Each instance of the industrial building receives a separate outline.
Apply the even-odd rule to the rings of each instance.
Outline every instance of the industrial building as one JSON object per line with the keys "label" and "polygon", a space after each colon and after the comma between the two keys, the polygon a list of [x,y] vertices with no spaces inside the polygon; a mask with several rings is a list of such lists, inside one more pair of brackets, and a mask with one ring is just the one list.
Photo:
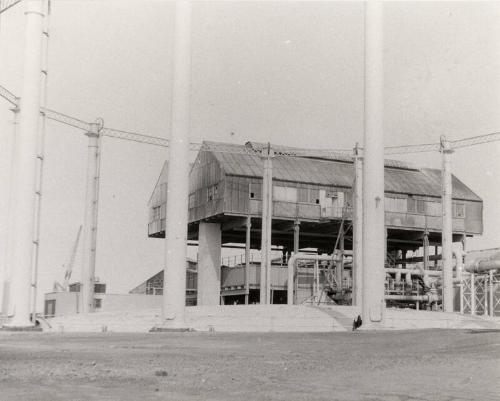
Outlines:
{"label": "industrial building", "polygon": [[[272,161],[272,245],[282,250],[282,257],[272,261],[271,278],[272,303],[285,303],[287,287],[287,260],[290,255],[306,248],[320,254],[325,253],[339,255],[332,263],[303,263],[298,265],[294,278],[294,303],[302,303],[311,300],[350,304],[352,298],[353,184],[355,173],[353,158],[347,155],[317,156],[291,156],[277,152]],[[244,149],[260,149],[265,145],[249,142],[242,146],[204,142],[210,150],[200,150],[190,170],[188,240],[198,241],[200,248],[198,271],[198,304],[241,303],[259,303],[260,270],[258,262],[250,261],[248,249],[259,249],[261,245],[263,158]],[[423,271],[440,270],[441,258],[440,252],[442,223],[441,193],[441,170],[421,168],[396,160],[385,160],[386,301],[394,306],[402,303],[405,307],[431,306],[419,304],[421,295],[430,291],[431,287],[424,274],[414,273],[419,267]],[[453,242],[465,242],[467,238],[483,232],[482,216],[483,204],[481,198],[457,178],[453,176]],[[165,218],[167,186],[167,163],[165,163],[150,200],[148,236],[161,238],[165,236]],[[238,264],[224,266],[221,259],[221,247],[235,243],[248,245]],[[431,290],[438,294],[441,290],[434,282]],[[229,145],[233,151],[222,150]]]}

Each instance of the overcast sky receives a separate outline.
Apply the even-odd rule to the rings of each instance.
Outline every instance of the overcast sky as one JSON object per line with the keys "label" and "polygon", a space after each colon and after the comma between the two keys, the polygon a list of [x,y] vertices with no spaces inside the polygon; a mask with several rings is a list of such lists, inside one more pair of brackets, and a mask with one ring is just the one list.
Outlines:
{"label": "overcast sky", "polygon": [[[197,2],[193,8],[191,140],[198,142],[205,140],[241,142],[251,140],[305,147],[349,148],[362,141],[363,81],[363,7],[358,2]],[[500,4],[495,2],[423,3],[394,2],[385,4],[384,21],[385,46],[384,53],[385,82],[384,91],[385,145],[396,145],[438,142],[440,134],[456,139],[500,131]],[[170,124],[173,3],[161,1],[54,1],[52,5],[49,64],[48,107],[90,122],[102,116],[106,126],[168,138]],[[168,150],[105,137],[103,153],[97,253],[97,274],[112,292],[126,292],[163,267],[164,241],[147,238],[147,203]],[[86,163],[86,137],[76,129],[48,121],[40,261],[40,292],[50,291],[54,280],[63,281],[63,264],[67,262],[78,228],[82,224]],[[457,151],[453,157],[453,172],[484,199],[485,236],[468,242],[472,249],[500,247],[500,143],[495,143]],[[20,96],[22,84],[23,3],[2,14],[0,29],[0,83]],[[0,99],[1,167],[0,236],[3,263],[7,213],[5,184],[9,165],[8,134],[12,128],[9,104]],[[439,154],[421,154],[401,158],[431,167],[439,167]],[[74,279],[79,279],[80,251],[75,266]]]}

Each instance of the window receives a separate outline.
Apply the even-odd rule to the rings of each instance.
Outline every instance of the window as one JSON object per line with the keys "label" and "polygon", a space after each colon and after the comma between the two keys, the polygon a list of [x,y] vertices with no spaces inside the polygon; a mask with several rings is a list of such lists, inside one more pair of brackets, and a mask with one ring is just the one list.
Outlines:
{"label": "window", "polygon": [[406,212],[408,209],[407,203],[407,199],[405,198],[399,198],[387,196],[385,198],[385,210],[389,212]]}
{"label": "window", "polygon": [[425,201],[421,199],[415,199],[411,197],[409,197],[407,201],[408,208],[407,211],[411,213],[414,213],[425,214]]}
{"label": "window", "polygon": [[453,206],[453,217],[460,218],[464,218],[465,216],[465,205],[461,203],[454,203]]}
{"label": "window", "polygon": [[297,188],[280,186],[274,186],[273,189],[273,199],[277,201],[290,202],[297,202]]}
{"label": "window", "polygon": [[262,199],[262,184],[260,183],[250,183],[249,186],[249,198],[252,199]]}
{"label": "window", "polygon": [[317,189],[305,188],[297,188],[297,200],[298,202],[307,203],[319,204],[320,203],[319,196],[319,190]]}
{"label": "window", "polygon": [[188,206],[189,208],[193,208],[195,205],[195,194],[193,193],[189,195],[189,199]]}
{"label": "window", "polygon": [[93,305],[95,309],[100,309],[102,306],[102,300],[100,299],[94,299],[93,302],[94,300],[93,304],[95,305]]}

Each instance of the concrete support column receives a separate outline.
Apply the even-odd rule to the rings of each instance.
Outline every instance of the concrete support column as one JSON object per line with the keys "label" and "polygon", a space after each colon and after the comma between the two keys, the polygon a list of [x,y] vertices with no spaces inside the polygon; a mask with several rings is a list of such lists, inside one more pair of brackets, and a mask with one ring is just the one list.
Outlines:
{"label": "concrete support column", "polygon": [[41,71],[43,20],[43,5],[41,0],[28,0],[26,4],[26,17],[23,85],[21,99],[19,132],[15,141],[13,172],[12,201],[9,207],[9,214],[13,216],[12,239],[9,244],[12,248],[9,252],[12,257],[10,260],[12,273],[11,303],[14,315],[9,323],[10,327],[29,327],[33,325],[30,320],[31,304],[30,297],[31,289],[33,254],[33,242],[35,234],[35,195],[37,176],[37,150],[39,130],[41,87]]}
{"label": "concrete support column", "polygon": [[363,198],[362,189],[363,161],[359,154],[360,152],[358,144],[355,145],[354,152],[354,168],[355,172],[354,189],[354,200],[353,223],[353,305],[360,306],[362,305],[362,299],[363,285],[362,280],[363,276],[362,271],[362,241],[363,237],[362,230],[363,225],[362,216]]}
{"label": "concrete support column", "polygon": [[85,133],[89,137],[88,148],[87,169],[86,184],[85,208],[83,230],[82,266],[81,279],[81,293],[82,307],[81,312],[86,313],[94,311],[94,306],[93,302],[94,298],[95,274],[96,257],[97,219],[98,195],[99,173],[99,136],[97,124],[93,123],[89,132]]}
{"label": "concrete support column", "polygon": [[441,140],[442,166],[442,239],[443,293],[443,312],[453,312],[453,287],[452,244],[452,189],[451,166],[451,157],[452,151],[450,147],[450,143],[442,135]]}
{"label": "concrete support column", "polygon": [[429,235],[428,231],[425,231],[423,235],[423,256],[424,270],[428,270],[429,266],[429,244],[428,235]]}
{"label": "concrete support column", "polygon": [[189,140],[190,118],[190,85],[191,63],[191,3],[187,1],[177,1],[175,6],[173,80],[171,118],[171,132],[169,144],[169,162],[165,235],[166,241],[163,304],[162,314],[168,328],[181,328],[185,327],[184,315],[186,298],[186,269],[189,177]]}
{"label": "concrete support column", "polygon": [[365,2],[365,76],[364,155],[363,178],[363,294],[362,312],[363,324],[367,328],[383,321],[385,306],[384,294],[385,274],[384,270],[385,254],[384,174],[383,97],[383,9],[382,2]]}
{"label": "concrete support column", "polygon": [[221,285],[220,281],[221,273],[221,225],[216,223],[208,223],[200,222],[199,227],[199,245],[198,268],[198,286],[197,299],[198,305],[220,305],[220,293]]}
{"label": "concrete support column", "polygon": [[250,271],[250,256],[251,246],[250,248],[251,242],[251,217],[247,216],[246,226],[246,230],[245,253],[245,304],[249,304],[249,291]]}

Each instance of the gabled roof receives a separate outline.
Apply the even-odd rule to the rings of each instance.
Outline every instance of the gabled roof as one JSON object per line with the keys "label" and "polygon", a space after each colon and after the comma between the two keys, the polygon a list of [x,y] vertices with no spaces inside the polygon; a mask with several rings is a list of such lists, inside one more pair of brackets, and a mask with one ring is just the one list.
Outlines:
{"label": "gabled roof", "polygon": [[[273,176],[275,180],[348,188],[352,186],[354,175],[353,159],[345,154],[337,157],[323,158],[277,156],[273,157]],[[393,193],[441,197],[441,174],[440,170],[425,168],[418,168],[407,163],[393,160],[385,160],[385,191]],[[212,155],[216,158],[226,175],[261,178],[263,174],[262,158],[258,155],[233,153],[211,150]],[[480,197],[453,175],[452,180],[454,199],[481,201]],[[246,147],[241,145],[242,150]]]}

